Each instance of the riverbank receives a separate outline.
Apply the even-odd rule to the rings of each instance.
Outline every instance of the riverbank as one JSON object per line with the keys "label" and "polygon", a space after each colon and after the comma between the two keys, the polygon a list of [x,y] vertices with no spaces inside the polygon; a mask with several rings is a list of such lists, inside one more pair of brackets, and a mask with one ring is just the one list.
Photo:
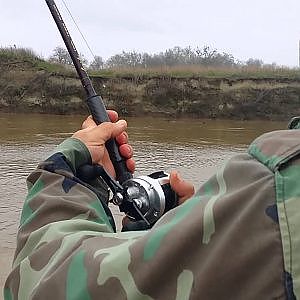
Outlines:
{"label": "riverbank", "polygon": [[[257,119],[280,120],[287,120],[292,116],[300,114],[300,77],[294,69],[287,73],[276,70],[265,73],[261,73],[237,70],[230,70],[226,72],[191,71],[187,73],[182,72],[139,72],[138,70],[130,72],[116,72],[104,70],[91,75],[96,91],[103,97],[107,107],[117,109],[122,115],[137,116],[166,116],[172,118],[185,117],[219,119],[253,120]],[[0,112],[28,112],[66,114],[86,114],[85,93],[73,69],[52,64],[38,60],[8,60],[5,64],[0,56]]]}
{"label": "riverbank", "polygon": [[114,107],[119,111],[132,115],[142,115],[146,114],[155,115],[164,115],[170,117],[186,117],[216,119],[226,119],[249,120],[259,119],[278,120],[286,120],[295,114],[300,114],[300,80],[296,79],[282,78],[216,78],[194,77],[159,77],[141,78],[111,78],[109,79],[98,77],[93,78],[95,85],[100,93],[108,103],[108,105]]}

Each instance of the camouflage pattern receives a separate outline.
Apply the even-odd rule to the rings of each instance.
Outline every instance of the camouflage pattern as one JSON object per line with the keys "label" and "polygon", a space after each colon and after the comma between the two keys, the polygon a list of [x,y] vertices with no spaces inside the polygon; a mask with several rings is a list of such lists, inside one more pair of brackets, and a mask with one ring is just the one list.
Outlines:
{"label": "camouflage pattern", "polygon": [[103,182],[85,183],[76,177],[76,171],[80,164],[91,163],[88,151],[78,140],[67,139],[51,157],[41,164],[28,178],[28,195],[24,204],[17,240],[17,247],[12,271],[5,284],[4,295],[5,300],[16,299],[165,299],[183,300],[188,299],[295,299],[300,297],[300,236],[297,231],[300,227],[300,130],[287,130],[269,133],[260,137],[250,145],[248,153],[233,157],[209,180],[199,190],[194,197],[166,214],[148,231],[115,232],[113,220],[107,206],[107,188]]}

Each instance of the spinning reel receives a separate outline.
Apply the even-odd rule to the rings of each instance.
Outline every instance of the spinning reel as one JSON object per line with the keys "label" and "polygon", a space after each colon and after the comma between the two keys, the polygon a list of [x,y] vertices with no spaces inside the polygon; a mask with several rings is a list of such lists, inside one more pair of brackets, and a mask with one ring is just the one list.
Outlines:
{"label": "spinning reel", "polygon": [[117,181],[100,165],[84,165],[78,171],[77,176],[86,182],[99,176],[104,180],[112,192],[112,196],[106,204],[110,202],[118,206],[121,212],[124,212],[129,219],[133,221],[137,221],[142,220],[150,227],[167,211],[177,206],[178,202],[177,195],[171,188],[169,181],[169,175],[162,171],[155,172],[147,176],[140,176],[128,179],[121,184]]}
{"label": "spinning reel", "polygon": [[154,224],[163,214],[177,205],[177,196],[171,188],[169,181],[169,175],[161,171],[145,176],[141,176],[127,180],[122,185],[123,193],[116,192],[112,200],[114,204],[118,205],[121,211],[125,212],[128,217],[133,220],[144,220],[149,227]]}

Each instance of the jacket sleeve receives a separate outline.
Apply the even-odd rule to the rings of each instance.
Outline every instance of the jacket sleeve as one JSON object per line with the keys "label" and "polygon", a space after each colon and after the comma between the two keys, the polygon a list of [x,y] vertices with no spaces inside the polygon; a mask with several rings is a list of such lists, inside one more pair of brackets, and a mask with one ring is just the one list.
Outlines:
{"label": "jacket sleeve", "polygon": [[[53,272],[62,261],[71,256],[83,241],[93,236],[98,236],[103,233],[112,234],[115,230],[114,220],[107,205],[108,189],[105,183],[100,179],[90,184],[82,181],[76,176],[78,168],[85,164],[91,164],[91,158],[88,150],[84,144],[77,139],[71,138],[64,141],[48,159],[41,163],[37,168],[27,179],[28,193],[23,206],[17,238],[17,246],[15,254],[12,273],[8,279],[9,289],[5,289],[5,295],[13,294],[13,299],[29,299],[34,293],[35,287],[47,276]],[[25,277],[29,276],[30,280]]]}
{"label": "jacket sleeve", "polygon": [[197,299],[285,299],[283,258],[282,247],[275,200],[273,173],[250,155],[246,154],[234,157],[209,180],[203,185],[193,198],[164,215],[151,230],[138,232],[114,232],[114,226],[106,206],[107,190],[103,182],[91,185],[81,182],[76,176],[76,171],[79,166],[90,162],[90,156],[84,145],[79,141],[70,139],[64,142],[51,157],[41,164],[28,178],[29,192],[24,204],[17,240],[17,248],[12,271],[6,282],[4,293],[5,300],[15,299],[73,299],[127,299],[131,300],[150,299],[174,299],[178,300]]}

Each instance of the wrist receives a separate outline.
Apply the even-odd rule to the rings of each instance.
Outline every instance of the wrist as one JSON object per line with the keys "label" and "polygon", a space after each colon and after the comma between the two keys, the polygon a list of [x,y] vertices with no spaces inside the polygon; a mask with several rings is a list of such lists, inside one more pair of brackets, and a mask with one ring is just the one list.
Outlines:
{"label": "wrist", "polygon": [[62,153],[65,157],[68,163],[72,169],[75,174],[76,170],[81,166],[87,164],[91,164],[92,162],[91,156],[89,151],[86,145],[80,140],[76,138],[72,137],[65,140],[60,144],[57,147],[55,151],[57,154],[57,152]]}

